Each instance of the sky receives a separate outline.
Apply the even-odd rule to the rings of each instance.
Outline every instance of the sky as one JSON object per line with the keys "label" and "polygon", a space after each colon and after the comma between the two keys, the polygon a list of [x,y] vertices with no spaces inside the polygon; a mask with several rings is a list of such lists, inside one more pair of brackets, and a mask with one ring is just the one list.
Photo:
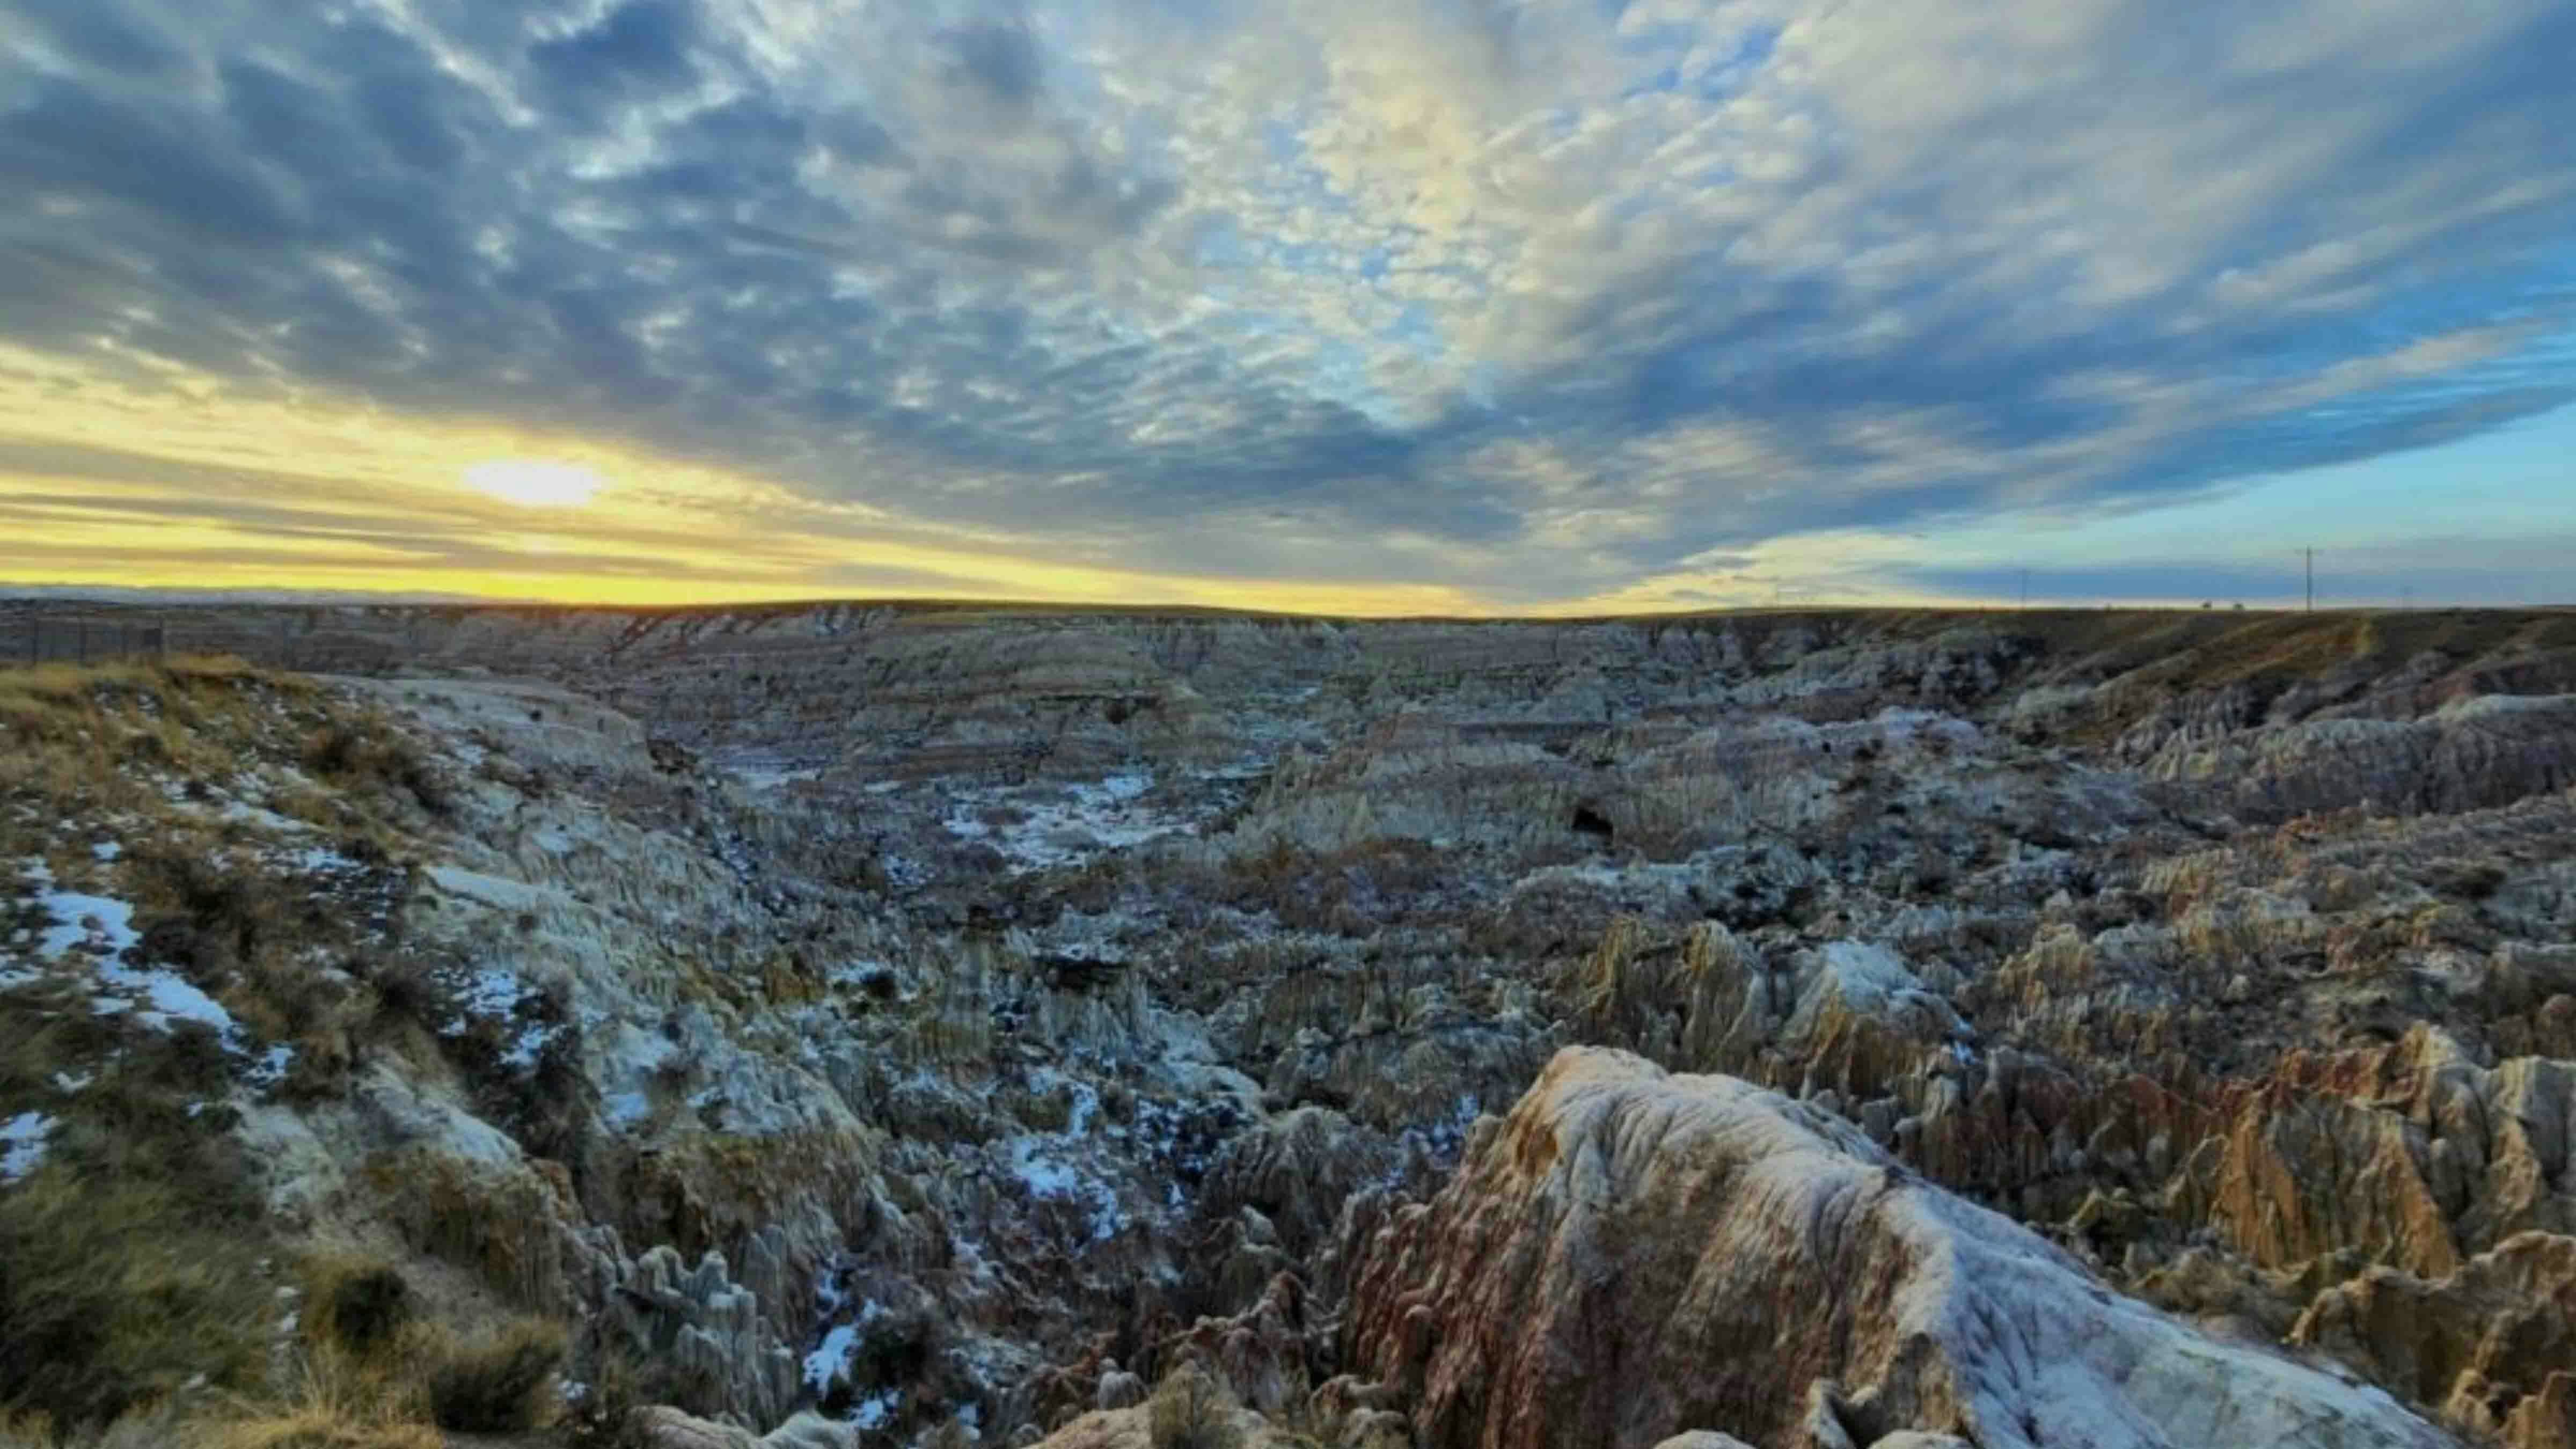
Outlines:
{"label": "sky", "polygon": [[826,596],[971,596],[1382,612],[1549,612],[1831,602],[2290,602],[2312,547],[2323,603],[2576,602],[2576,23],[2567,0],[1721,0],[1082,0],[0,0],[0,460],[0,582],[160,587],[370,589],[645,603]]}

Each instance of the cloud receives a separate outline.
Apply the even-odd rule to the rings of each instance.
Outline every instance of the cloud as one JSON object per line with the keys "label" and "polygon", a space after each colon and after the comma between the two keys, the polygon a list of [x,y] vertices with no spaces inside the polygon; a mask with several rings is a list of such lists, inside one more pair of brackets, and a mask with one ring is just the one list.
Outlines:
{"label": "cloud", "polygon": [[697,76],[690,53],[696,30],[696,14],[685,0],[626,0],[584,27],[530,47],[525,61],[544,90],[544,98],[562,114],[595,120],[600,110],[621,96],[647,97],[687,87]]}
{"label": "cloud", "polygon": [[756,477],[821,509],[858,505],[888,534],[972,534],[1028,556],[1212,578],[1425,582],[1512,604],[1613,591],[1762,540],[1992,515],[2132,510],[2272,473],[2467,438],[2574,398],[2576,101],[2552,62],[2576,49],[2576,13],[2554,0],[2490,0],[2432,15],[2410,0],[2106,0],[1864,7],[1821,1],[1331,0],[1290,8],[1221,0],[850,7],[831,0],[383,0],[326,10],[230,0],[27,0],[0,34],[0,184],[22,201],[0,225],[0,340],[140,384],[179,371],[241,399],[319,396],[421,420],[541,429]]}
{"label": "cloud", "polygon": [[1032,107],[1043,85],[1042,55],[1026,24],[980,21],[948,29],[940,36],[952,55],[950,75],[960,83],[979,88],[994,100],[1009,107]]}

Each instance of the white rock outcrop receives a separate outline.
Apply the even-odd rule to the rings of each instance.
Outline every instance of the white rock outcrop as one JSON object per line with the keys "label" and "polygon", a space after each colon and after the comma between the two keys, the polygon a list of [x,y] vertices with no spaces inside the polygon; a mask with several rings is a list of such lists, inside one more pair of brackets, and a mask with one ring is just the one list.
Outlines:
{"label": "white rock outcrop", "polygon": [[2104,1287],[2069,1256],[2009,1220],[1920,1182],[1847,1123],[1731,1078],[1674,1076],[1624,1052],[1567,1048],[1504,1121],[1481,1123],[1456,1181],[1429,1204],[1401,1210],[1366,1248],[1347,1343],[1358,1370],[1410,1389],[1421,1443],[1446,1449],[1526,1449],[1582,1443],[1646,1449],[1691,1424],[1722,1423],[1768,1449],[1927,1443],[1908,1434],[1953,1435],[1989,1449],[2165,1449],[2218,1444],[2286,1449],[2435,1449],[2455,1442],[2387,1396],[2265,1351],[2218,1342]]}

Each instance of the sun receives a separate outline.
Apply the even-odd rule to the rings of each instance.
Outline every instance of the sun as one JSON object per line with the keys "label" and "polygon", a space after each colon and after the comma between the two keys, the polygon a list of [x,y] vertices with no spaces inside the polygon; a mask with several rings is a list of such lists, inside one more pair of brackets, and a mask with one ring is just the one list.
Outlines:
{"label": "sun", "polygon": [[470,487],[506,501],[528,507],[576,507],[590,502],[605,484],[596,471],[578,464],[532,459],[496,459],[475,464],[464,469],[463,480]]}

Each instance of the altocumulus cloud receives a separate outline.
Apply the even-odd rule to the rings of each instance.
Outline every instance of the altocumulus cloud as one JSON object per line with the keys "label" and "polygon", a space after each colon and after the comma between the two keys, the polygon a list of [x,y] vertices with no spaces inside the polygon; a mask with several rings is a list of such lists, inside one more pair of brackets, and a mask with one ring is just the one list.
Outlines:
{"label": "altocumulus cloud", "polygon": [[2575,10],[2560,0],[2030,0],[1858,7],[1833,0],[1315,0],[1119,0],[1014,6],[833,0],[186,0],[14,0],[1,29],[0,339],[37,352],[170,360],[248,391],[323,388],[410,415],[516,421],[711,461],[911,526],[1030,541],[1079,560],[1206,575],[1439,580],[1506,602],[1594,592],[1786,533],[1899,526],[2015,508],[2122,509],[2244,476],[2425,445],[2550,409],[2576,395],[2564,342],[2575,297]]}

